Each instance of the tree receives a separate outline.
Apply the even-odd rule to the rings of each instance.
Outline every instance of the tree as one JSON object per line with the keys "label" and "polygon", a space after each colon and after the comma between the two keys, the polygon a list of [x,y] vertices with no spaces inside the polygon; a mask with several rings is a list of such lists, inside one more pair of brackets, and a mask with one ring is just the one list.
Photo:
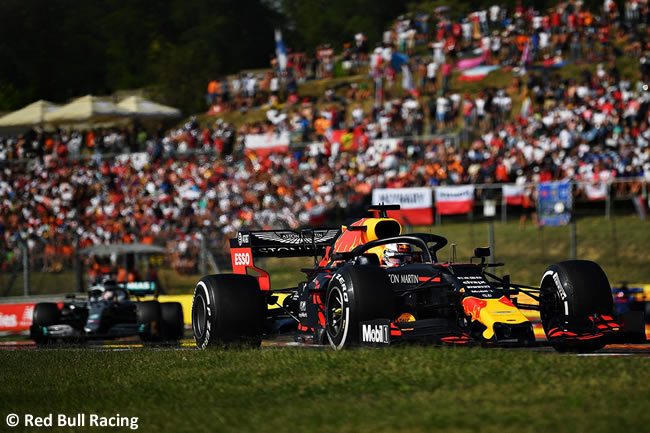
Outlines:
{"label": "tree", "polygon": [[0,28],[0,57],[5,65],[0,70],[0,110],[12,110],[40,98],[61,102],[87,93],[106,94],[120,89],[151,88],[166,102],[174,103],[186,112],[194,112],[201,108],[202,94],[209,79],[236,72],[243,68],[266,67],[274,50],[273,29],[281,21],[279,15],[260,0],[197,0],[190,2],[179,0],[134,0],[126,2],[119,0],[5,0],[0,3],[0,14],[6,22]]}
{"label": "tree", "polygon": [[362,32],[368,37],[371,44],[380,40],[382,33],[392,20],[405,11],[405,6],[403,2],[387,0],[360,0],[356,1],[342,0],[279,0],[274,4],[287,20],[286,27],[289,32],[289,44],[299,50],[305,50],[313,54],[316,47],[323,43],[329,43],[336,48],[340,48],[344,42],[351,42],[357,32]]}

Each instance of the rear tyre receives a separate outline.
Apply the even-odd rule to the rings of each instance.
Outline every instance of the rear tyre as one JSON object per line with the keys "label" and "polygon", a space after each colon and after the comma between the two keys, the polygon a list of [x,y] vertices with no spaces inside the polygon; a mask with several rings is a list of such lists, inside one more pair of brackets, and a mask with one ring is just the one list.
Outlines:
{"label": "rear tyre", "polygon": [[183,337],[184,327],[184,319],[182,305],[177,302],[160,303],[161,316],[162,334],[165,341],[178,341]]}
{"label": "rear tyre", "polygon": [[192,309],[192,324],[193,334],[198,348],[204,349],[210,346],[228,347],[239,346],[260,347],[267,311],[267,307],[265,299],[256,279],[250,275],[230,274],[217,274],[203,277],[197,284],[194,294]]}
{"label": "rear tyre", "polygon": [[331,279],[326,296],[326,336],[331,346],[336,350],[340,350],[357,345],[360,341],[359,328],[361,322],[377,319],[387,319],[392,320],[394,315],[394,299],[384,270],[375,266],[345,267]]}
{"label": "rear tyre", "polygon": [[137,321],[141,328],[140,337],[143,342],[153,342],[158,341],[162,338],[161,307],[159,301],[145,301],[137,304]]}
{"label": "rear tyre", "polygon": [[[540,314],[544,330],[548,336],[550,330],[568,317],[585,319],[596,314],[614,316],[614,306],[609,282],[602,268],[595,262],[580,260],[562,262],[549,266],[542,279],[541,283]],[[596,340],[552,342],[553,347],[560,351],[572,351],[587,352],[601,349],[607,343],[602,339],[594,339]]]}
{"label": "rear tyre", "polygon": [[52,342],[52,339],[47,336],[43,328],[52,325],[58,324],[60,321],[60,311],[56,303],[38,303],[34,308],[32,322],[30,329],[30,337],[38,344],[47,344]]}

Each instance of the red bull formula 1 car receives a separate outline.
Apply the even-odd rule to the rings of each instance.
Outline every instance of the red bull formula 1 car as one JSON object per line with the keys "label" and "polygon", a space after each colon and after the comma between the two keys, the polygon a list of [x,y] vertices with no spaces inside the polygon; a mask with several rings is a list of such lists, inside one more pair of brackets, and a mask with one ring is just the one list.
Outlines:
{"label": "red bull formula 1 car", "polygon": [[[337,350],[360,345],[378,346],[410,341],[446,344],[536,345],[532,324],[522,311],[538,310],[549,344],[561,351],[594,351],[612,342],[645,342],[643,312],[631,312],[615,317],[609,282],[600,266],[591,261],[573,260],[550,265],[542,276],[540,287],[532,287],[511,282],[509,276],[501,278],[489,272],[490,268],[504,265],[487,263],[485,259],[490,253],[488,248],[477,248],[469,263],[439,260],[436,253],[448,243],[444,237],[426,233],[403,234],[399,221],[387,217],[387,211],[400,209],[395,204],[369,207],[380,215],[376,218],[362,218],[343,225],[340,229],[243,231],[230,241],[233,273],[204,276],[195,287],[192,311],[192,324],[195,341],[199,348],[238,344],[259,345],[261,340],[289,330],[298,342],[329,345]],[[266,257],[291,257],[314,256],[314,266],[303,270],[307,279],[294,287],[271,291],[269,274],[255,265],[255,259]],[[523,292],[537,302],[520,303],[517,296]]]}

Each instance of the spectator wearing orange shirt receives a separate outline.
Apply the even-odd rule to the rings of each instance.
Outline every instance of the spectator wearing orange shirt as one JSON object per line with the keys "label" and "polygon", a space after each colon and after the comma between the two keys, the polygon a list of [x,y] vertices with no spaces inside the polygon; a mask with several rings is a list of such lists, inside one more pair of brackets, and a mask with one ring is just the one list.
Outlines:
{"label": "spectator wearing orange shirt", "polygon": [[116,281],[122,283],[127,282],[127,280],[128,278],[126,269],[122,266],[121,265],[118,269],[117,274]]}
{"label": "spectator wearing orange shirt", "polygon": [[324,137],[326,132],[330,127],[331,126],[331,122],[326,118],[321,116],[315,120],[314,125],[317,140],[323,140]]}
{"label": "spectator wearing orange shirt", "polygon": [[218,84],[217,80],[211,80],[209,83],[207,88],[206,101],[210,106],[216,103]]}
{"label": "spectator wearing orange shirt", "polygon": [[518,51],[521,53],[523,52],[528,42],[529,38],[527,35],[523,34],[518,34],[516,37],[516,43]]}

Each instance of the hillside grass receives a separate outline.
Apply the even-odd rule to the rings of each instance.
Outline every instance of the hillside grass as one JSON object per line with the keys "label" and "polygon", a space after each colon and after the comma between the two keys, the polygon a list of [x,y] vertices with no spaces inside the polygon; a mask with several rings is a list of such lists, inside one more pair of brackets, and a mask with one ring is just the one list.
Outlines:
{"label": "hillside grass", "polygon": [[[348,118],[356,102],[360,104],[366,112],[370,112],[374,103],[373,84],[367,73],[308,81],[298,84],[298,96],[307,97],[316,102],[316,108],[321,110],[333,105],[340,106],[340,104],[322,101],[325,90],[331,88],[340,88],[336,95],[343,98],[347,89],[346,84],[366,85],[370,92],[370,97],[361,100],[349,101]],[[457,80],[461,76],[461,71],[454,71],[451,76],[450,83],[451,92],[457,92],[462,95],[466,93],[476,97],[479,92],[489,87],[500,89],[507,89],[512,99],[512,116],[518,116],[522,101],[522,96],[512,86],[516,77],[520,77],[525,88],[528,74],[541,74],[541,71],[531,68],[522,76],[510,68],[491,71],[484,80],[469,82]],[[557,75],[562,79],[580,79],[584,70],[595,73],[599,63],[608,71],[615,65],[622,78],[627,80],[634,84],[640,79],[639,63],[636,57],[620,55],[616,57],[613,64],[607,62],[588,62],[575,63],[569,62],[560,68],[549,70],[551,76]],[[200,123],[211,126],[218,117],[238,127],[247,123],[265,122],[267,118],[266,113],[269,107],[256,107],[255,109],[245,112],[234,111],[210,116],[203,114],[197,116]],[[401,86],[401,73],[397,73],[394,83],[393,96],[402,96],[406,94]],[[431,97],[437,97],[437,93],[432,95],[428,94],[421,95],[420,100],[424,105]],[[429,49],[422,49],[421,45],[416,53],[425,57],[431,54]],[[297,110],[297,107],[287,107],[280,103],[279,109]],[[437,89],[441,89],[442,85],[441,73],[438,76]],[[618,50],[622,49],[623,43],[618,42],[614,44]],[[541,67],[542,63],[538,61],[534,66]],[[428,129],[428,118],[424,124]]]}

